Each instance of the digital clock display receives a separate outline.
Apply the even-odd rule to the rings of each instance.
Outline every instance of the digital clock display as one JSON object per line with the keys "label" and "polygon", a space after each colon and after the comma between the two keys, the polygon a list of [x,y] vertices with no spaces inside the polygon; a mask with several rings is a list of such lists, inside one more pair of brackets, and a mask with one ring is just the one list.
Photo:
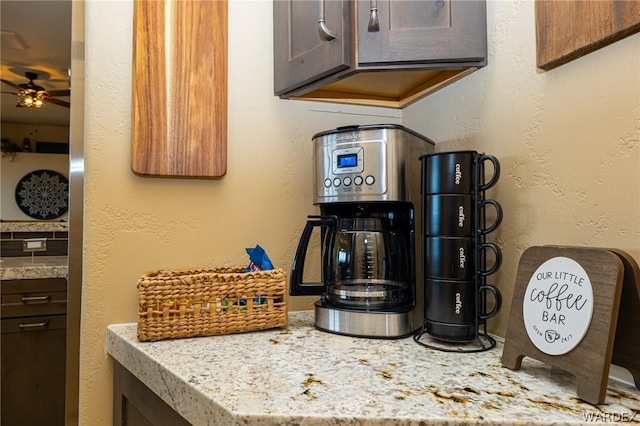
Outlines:
{"label": "digital clock display", "polygon": [[357,166],[357,155],[355,152],[354,154],[338,155],[337,159],[338,163],[338,168],[342,168],[355,167]]}

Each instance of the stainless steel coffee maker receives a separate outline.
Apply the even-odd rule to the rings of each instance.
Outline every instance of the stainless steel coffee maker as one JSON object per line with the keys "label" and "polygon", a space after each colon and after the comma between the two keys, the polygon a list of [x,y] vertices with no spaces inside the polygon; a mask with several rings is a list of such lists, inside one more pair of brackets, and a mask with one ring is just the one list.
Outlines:
{"label": "stainless steel coffee maker", "polygon": [[[334,333],[362,337],[395,338],[409,336],[421,323],[421,310],[416,309],[416,300],[422,300],[416,293],[416,277],[421,277],[419,244],[421,208],[420,197],[421,156],[433,152],[435,143],[423,136],[400,125],[367,125],[342,127],[314,135],[315,197],[314,203],[320,207],[320,216],[309,216],[294,257],[290,279],[290,295],[318,295],[322,297],[315,304],[315,324],[317,328]],[[313,231],[320,232],[321,282],[303,282],[304,266]]]}

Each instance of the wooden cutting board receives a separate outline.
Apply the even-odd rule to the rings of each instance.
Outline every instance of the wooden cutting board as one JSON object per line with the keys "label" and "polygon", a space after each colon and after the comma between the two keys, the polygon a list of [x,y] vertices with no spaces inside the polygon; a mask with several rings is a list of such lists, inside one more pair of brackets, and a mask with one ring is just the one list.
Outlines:
{"label": "wooden cutting board", "polygon": [[630,35],[640,30],[640,1],[636,0],[535,0],[537,50],[537,66],[544,70],[550,70],[587,54]]}
{"label": "wooden cutting board", "polygon": [[136,0],[134,7],[134,23],[132,117],[132,171],[142,175],[213,178],[226,174],[227,127],[227,1]]}

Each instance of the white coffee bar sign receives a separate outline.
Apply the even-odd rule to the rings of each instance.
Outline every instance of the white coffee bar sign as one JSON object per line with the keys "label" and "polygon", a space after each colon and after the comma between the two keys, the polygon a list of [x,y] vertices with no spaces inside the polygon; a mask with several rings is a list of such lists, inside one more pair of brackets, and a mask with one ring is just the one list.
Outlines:
{"label": "white coffee bar sign", "polygon": [[561,355],[567,353],[576,347],[584,337],[589,327],[593,312],[593,291],[591,282],[586,272],[579,263],[572,259],[565,257],[555,257],[544,262],[535,272],[530,279],[525,294],[523,304],[523,313],[525,328],[532,343],[541,351],[550,355]]}

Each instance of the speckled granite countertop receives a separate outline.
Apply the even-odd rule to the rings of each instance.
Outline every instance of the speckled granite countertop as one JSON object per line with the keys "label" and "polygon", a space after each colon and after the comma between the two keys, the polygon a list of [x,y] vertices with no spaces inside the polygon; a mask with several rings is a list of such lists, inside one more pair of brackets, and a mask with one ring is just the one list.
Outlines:
{"label": "speckled granite countertop", "polygon": [[[7,256],[0,259],[0,280],[29,279],[66,278],[68,273],[68,256],[25,256],[11,257]],[[52,221],[4,221],[0,223],[0,232],[5,233],[48,232],[67,232],[69,228],[68,222]]]}
{"label": "speckled granite countertop", "polygon": [[0,232],[64,232],[69,230],[69,222],[49,221],[4,221],[0,223]]}
{"label": "speckled granite countertop", "polygon": [[36,256],[32,258],[31,256],[25,256],[23,257],[5,257],[0,259],[0,280],[38,279],[55,278],[66,278],[68,271],[68,260],[67,256]]}
{"label": "speckled granite countertop", "polygon": [[501,366],[502,343],[492,350],[477,354],[444,353],[422,347],[411,339],[385,340],[354,338],[321,332],[313,328],[313,312],[307,311],[289,313],[289,325],[285,328],[244,334],[146,342],[138,342],[135,324],[110,325],[107,331],[107,352],[191,423],[198,426],[239,424],[264,425],[302,424],[307,425],[450,425],[483,424],[555,425],[607,422],[615,418],[640,423],[640,391],[621,383],[610,382],[605,406],[593,406],[576,398],[576,389],[573,377],[530,358],[524,358],[521,370],[513,371]]}

